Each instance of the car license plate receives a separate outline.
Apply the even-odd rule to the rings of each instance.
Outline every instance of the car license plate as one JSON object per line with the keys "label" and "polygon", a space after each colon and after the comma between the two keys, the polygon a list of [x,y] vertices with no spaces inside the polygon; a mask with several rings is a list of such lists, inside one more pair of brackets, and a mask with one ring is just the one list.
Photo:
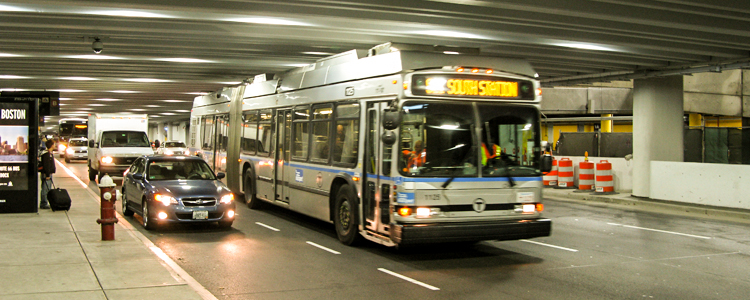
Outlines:
{"label": "car license plate", "polygon": [[193,219],[208,219],[208,211],[193,211]]}

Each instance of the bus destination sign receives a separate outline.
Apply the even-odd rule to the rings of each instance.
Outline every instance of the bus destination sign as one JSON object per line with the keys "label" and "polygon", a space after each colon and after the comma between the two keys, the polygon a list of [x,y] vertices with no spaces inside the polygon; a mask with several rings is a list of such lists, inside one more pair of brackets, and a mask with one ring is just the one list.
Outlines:
{"label": "bus destination sign", "polygon": [[412,91],[413,95],[432,96],[465,97],[480,98],[511,99],[519,99],[534,100],[533,87],[531,81],[521,81],[489,76],[441,75],[414,75],[412,79]]}

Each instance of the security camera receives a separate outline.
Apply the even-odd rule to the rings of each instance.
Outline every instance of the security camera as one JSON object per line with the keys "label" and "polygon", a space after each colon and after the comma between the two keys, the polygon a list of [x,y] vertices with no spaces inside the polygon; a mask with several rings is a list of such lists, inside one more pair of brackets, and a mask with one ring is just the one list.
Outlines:
{"label": "security camera", "polygon": [[103,44],[100,40],[99,38],[96,38],[94,42],[92,44],[92,48],[95,53],[98,54],[103,50]]}

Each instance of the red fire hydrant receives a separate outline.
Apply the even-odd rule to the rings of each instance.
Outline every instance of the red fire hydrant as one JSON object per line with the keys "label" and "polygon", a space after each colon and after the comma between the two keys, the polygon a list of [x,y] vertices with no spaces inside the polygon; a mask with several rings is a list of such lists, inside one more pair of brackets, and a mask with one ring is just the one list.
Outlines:
{"label": "red fire hydrant", "polygon": [[117,194],[116,185],[108,175],[106,175],[100,178],[99,189],[100,187],[101,205],[101,218],[96,221],[102,225],[102,240],[115,240],[114,229],[114,224],[119,221],[116,217],[115,202],[117,198]]}

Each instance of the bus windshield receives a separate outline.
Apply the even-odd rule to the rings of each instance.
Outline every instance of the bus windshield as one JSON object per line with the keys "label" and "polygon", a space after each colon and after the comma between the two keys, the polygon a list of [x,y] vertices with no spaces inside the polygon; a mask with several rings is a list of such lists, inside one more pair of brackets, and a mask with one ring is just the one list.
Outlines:
{"label": "bus windshield", "polygon": [[[538,111],[532,107],[523,107],[477,103],[476,108],[480,119],[476,121],[473,103],[451,103],[413,102],[404,103],[400,136],[400,149],[399,170],[403,175],[432,177],[437,176],[466,177],[478,177],[481,169],[481,177],[506,176],[540,176],[537,156],[539,124]],[[480,136],[476,136],[474,130],[478,126]]]}

